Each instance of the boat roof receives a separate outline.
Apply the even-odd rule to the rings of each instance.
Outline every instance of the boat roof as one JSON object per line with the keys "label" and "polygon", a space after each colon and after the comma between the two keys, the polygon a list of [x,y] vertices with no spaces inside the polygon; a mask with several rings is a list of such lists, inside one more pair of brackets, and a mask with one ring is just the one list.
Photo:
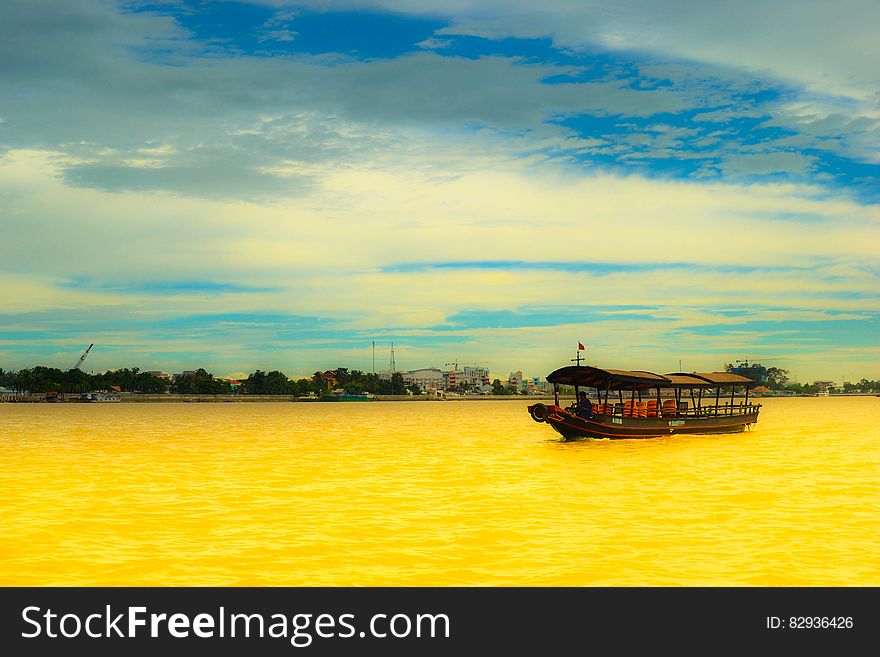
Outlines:
{"label": "boat roof", "polygon": [[712,387],[713,383],[709,381],[701,376],[694,373],[690,374],[682,373],[672,373],[664,375],[664,376],[671,381],[674,387],[703,388]]}
{"label": "boat roof", "polygon": [[744,376],[728,372],[710,372],[708,373],[693,373],[689,376],[695,376],[704,379],[713,385],[724,384],[746,385],[752,387],[760,383]]}
{"label": "boat roof", "polygon": [[755,381],[741,375],[725,372],[695,373],[674,373],[662,375],[646,371],[635,371],[600,368],[589,366],[567,366],[554,371],[547,376],[547,382],[557,384],[608,389],[642,390],[652,388],[704,388],[739,385],[751,387],[759,384]]}
{"label": "boat roof", "polygon": [[645,389],[659,386],[666,387],[671,383],[665,376],[643,371],[632,371],[612,369],[604,369],[588,366],[567,366],[553,372],[547,376],[547,381],[556,384],[616,389],[620,388],[629,389]]}

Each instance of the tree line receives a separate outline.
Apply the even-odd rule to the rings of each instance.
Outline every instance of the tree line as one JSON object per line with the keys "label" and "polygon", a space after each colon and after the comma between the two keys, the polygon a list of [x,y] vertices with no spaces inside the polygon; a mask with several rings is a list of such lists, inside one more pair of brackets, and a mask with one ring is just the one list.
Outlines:
{"label": "tree line", "polygon": [[12,389],[18,392],[45,393],[49,392],[64,393],[81,393],[111,389],[115,386],[126,392],[163,393],[168,390],[170,382],[165,379],[153,376],[136,368],[127,368],[94,374],[90,374],[77,369],[72,369],[65,371],[51,367],[38,366],[15,371],[6,371],[0,368],[0,386]]}
{"label": "tree line", "polygon": [[[152,394],[224,394],[287,395],[298,397],[312,394],[318,396],[340,388],[348,394],[371,393],[381,395],[420,394],[421,390],[417,384],[407,386],[401,373],[394,373],[391,378],[380,378],[378,374],[340,368],[325,372],[315,372],[311,378],[290,379],[281,371],[255,371],[237,385],[216,376],[202,368],[170,379],[155,376],[136,367],[113,370],[92,374],[76,369],[64,371],[56,368],[38,366],[15,371],[0,370],[0,386],[20,392],[43,393],[49,392],[75,394],[118,388],[122,392]],[[789,370],[775,367],[767,368],[758,363],[744,368],[726,364],[724,370],[737,372],[762,383],[773,390],[802,394],[813,394],[819,391],[815,384],[802,384],[789,382]],[[845,383],[839,391],[851,393],[880,393],[880,382],[863,378],[858,383]],[[518,394],[514,388],[496,379],[492,382],[494,395]],[[466,383],[453,390],[461,393],[469,391]]]}
{"label": "tree line", "polygon": [[[803,384],[789,381],[790,372],[786,369],[775,367],[765,367],[759,363],[754,363],[748,366],[735,366],[729,363],[725,365],[725,372],[735,372],[759,382],[772,390],[797,394],[816,394],[820,388],[815,384]],[[837,392],[852,393],[880,393],[880,381],[874,381],[863,378],[857,383],[844,382],[841,387],[835,388]]]}
{"label": "tree line", "polygon": [[66,371],[51,367],[38,366],[15,371],[0,370],[0,386],[22,393],[62,393],[71,394],[118,389],[122,392],[152,394],[239,394],[304,396],[309,394],[320,395],[342,388],[347,394],[371,393],[385,395],[420,393],[418,385],[407,386],[401,373],[394,373],[390,379],[379,378],[378,374],[340,368],[326,372],[315,372],[311,378],[290,379],[283,372],[276,370],[266,372],[258,369],[236,385],[201,368],[192,372],[175,376],[170,379],[153,375],[136,367],[113,370],[92,374],[74,368]]}

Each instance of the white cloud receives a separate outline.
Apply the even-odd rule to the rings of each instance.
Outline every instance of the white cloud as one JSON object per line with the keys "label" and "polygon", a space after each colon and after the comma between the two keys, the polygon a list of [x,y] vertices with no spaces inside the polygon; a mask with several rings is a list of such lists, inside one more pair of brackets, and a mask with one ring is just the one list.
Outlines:
{"label": "white cloud", "polygon": [[[182,295],[177,301],[157,300],[190,311],[217,312],[233,307],[240,311],[276,308],[288,312],[364,320],[372,308],[402,308],[397,325],[412,325],[415,317],[448,315],[463,307],[505,309],[539,302],[561,304],[588,284],[594,304],[622,299],[649,306],[657,296],[652,285],[631,287],[639,272],[601,276],[564,272],[564,263],[689,264],[709,269],[720,266],[807,267],[820,262],[835,266],[833,279],[802,280],[802,274],[711,274],[672,269],[662,273],[663,294],[680,306],[743,303],[757,290],[780,306],[809,308],[816,297],[823,308],[856,309],[864,306],[864,299],[834,298],[836,290],[869,291],[875,282],[864,268],[875,262],[880,220],[876,209],[798,185],[714,185],[604,176],[584,178],[562,169],[503,167],[504,160],[487,161],[495,170],[444,169],[442,176],[421,161],[375,162],[370,169],[322,171],[314,189],[301,197],[269,205],[200,200],[139,192],[111,193],[67,187],[56,175],[64,160],[56,154],[13,151],[0,161],[0,186],[5,194],[2,220],[10,236],[0,244],[0,258],[9,272],[97,282],[209,281],[275,289],[238,295],[209,294],[204,300]],[[396,275],[380,271],[392,264],[485,261],[560,262],[563,271],[428,271]],[[141,309],[152,307],[142,292]]]}
{"label": "white cloud", "polygon": [[[749,312],[756,319],[818,320],[837,310],[841,321],[880,311],[876,275],[865,268],[875,261],[879,224],[875,210],[794,186],[713,186],[606,177],[585,180],[519,170],[484,172],[447,170],[445,178],[419,166],[324,173],[319,193],[275,206],[205,201],[157,194],[113,193],[67,188],[53,173],[64,160],[56,154],[12,153],[0,165],[0,187],[8,197],[0,218],[9,237],[0,244],[0,259],[6,269],[0,314],[27,315],[39,331],[27,331],[30,351],[17,350],[5,367],[33,364],[35,349],[52,348],[40,361],[68,368],[73,346],[94,341],[104,350],[92,363],[97,369],[135,363],[178,370],[200,364],[222,371],[275,366],[300,375],[338,363],[366,369],[370,354],[339,345],[339,341],[411,340],[398,356],[401,367],[447,362],[453,357],[490,363],[497,375],[514,366],[542,375],[554,367],[566,338],[590,339],[606,365],[676,370],[658,345],[687,342],[694,368],[717,369],[718,361],[783,343],[769,333],[707,337],[686,332],[707,324],[737,325],[741,320],[697,309],[775,307],[776,311]],[[463,327],[436,331],[439,344],[411,344],[458,313],[515,310],[525,306],[615,305],[622,302],[654,308],[655,322],[621,316],[579,326],[567,324],[564,309],[557,313],[559,326],[510,329]],[[599,274],[551,269],[380,271],[396,262],[483,261],[694,263],[694,267]],[[337,322],[329,339],[306,338],[258,320],[266,313],[330,318]],[[141,282],[194,281],[238,284],[242,292],[188,291],[169,295],[137,287]],[[814,270],[716,271],[717,265],[806,265],[831,262]],[[241,322],[214,321],[210,315],[242,314]],[[175,319],[205,315],[203,323],[178,325]],[[63,326],[64,330],[42,339],[36,333]],[[791,220],[779,218],[783,212],[799,213]],[[830,351],[824,344],[809,356]]]}

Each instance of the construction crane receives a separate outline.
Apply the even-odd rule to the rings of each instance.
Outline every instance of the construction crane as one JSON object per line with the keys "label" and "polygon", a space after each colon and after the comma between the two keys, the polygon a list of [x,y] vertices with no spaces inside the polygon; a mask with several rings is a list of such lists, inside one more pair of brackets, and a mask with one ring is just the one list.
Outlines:
{"label": "construction crane", "polygon": [[76,364],[72,369],[79,370],[82,364],[86,358],[90,351],[94,345],[92,342],[89,346],[80,357]]}
{"label": "construction crane", "polygon": [[478,363],[474,362],[462,363],[457,362],[454,362],[450,363],[445,363],[445,366],[453,365],[455,371],[459,371],[458,368],[459,368],[459,364],[463,365],[467,365],[476,367],[480,367],[482,366]]}

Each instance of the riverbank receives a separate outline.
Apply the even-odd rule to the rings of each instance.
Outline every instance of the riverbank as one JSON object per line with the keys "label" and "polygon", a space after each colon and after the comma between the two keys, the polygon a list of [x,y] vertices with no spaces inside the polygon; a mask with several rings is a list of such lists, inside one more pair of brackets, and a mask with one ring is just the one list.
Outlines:
{"label": "riverbank", "polygon": [[[141,394],[123,394],[116,400],[107,400],[95,402],[82,402],[77,394],[66,399],[62,397],[51,399],[42,394],[37,395],[25,395],[0,399],[0,403],[242,403],[271,402],[318,403],[322,400],[315,398],[297,398],[285,395],[251,395],[241,394],[215,395]],[[545,402],[554,400],[553,395],[532,396],[510,395],[478,395],[438,397],[422,395],[374,395],[375,401],[436,402],[483,401],[496,401]],[[813,395],[752,395],[750,399],[771,399],[799,397],[817,397]],[[880,397],[875,393],[850,393],[827,396],[831,398],[848,397]],[[574,395],[560,395],[560,401],[574,401]],[[737,395],[734,399],[743,399],[743,395]],[[343,403],[351,400],[342,400],[334,403]],[[355,403],[364,403],[359,400]]]}
{"label": "riverbank", "polygon": [[[244,403],[267,402],[322,403],[318,398],[299,398],[283,395],[246,395],[242,394],[222,395],[131,394],[123,394],[118,399],[95,402],[82,402],[77,395],[66,398],[47,399],[44,395],[29,395],[3,400],[4,403]],[[377,401],[433,402],[444,401],[553,401],[553,396],[532,396],[500,395],[460,396],[438,397],[406,395],[377,395],[373,398]],[[360,400],[334,400],[333,403],[344,403],[348,401],[355,403],[365,403]],[[573,396],[561,396],[560,400],[573,400]]]}

